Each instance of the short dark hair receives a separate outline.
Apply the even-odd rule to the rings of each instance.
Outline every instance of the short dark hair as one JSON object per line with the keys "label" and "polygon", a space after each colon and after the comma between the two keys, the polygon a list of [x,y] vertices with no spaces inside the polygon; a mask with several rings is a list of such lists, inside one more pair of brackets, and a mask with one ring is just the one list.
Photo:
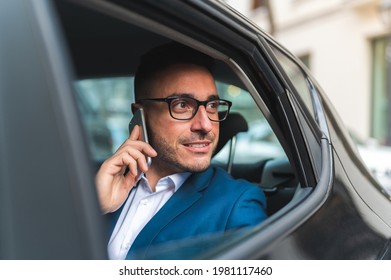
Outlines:
{"label": "short dark hair", "polygon": [[174,42],[172,42],[153,48],[142,56],[137,70],[135,74],[134,87],[135,96],[136,102],[141,96],[145,96],[149,90],[154,78],[161,71],[171,66],[178,64],[191,64],[205,67],[208,70],[212,73],[213,59],[210,57],[196,50],[181,44]]}

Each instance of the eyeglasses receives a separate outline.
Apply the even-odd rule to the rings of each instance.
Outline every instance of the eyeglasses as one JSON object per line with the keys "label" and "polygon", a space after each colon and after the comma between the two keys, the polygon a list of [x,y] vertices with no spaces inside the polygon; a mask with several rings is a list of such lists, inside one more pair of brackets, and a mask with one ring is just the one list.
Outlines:
{"label": "eyeglasses", "polygon": [[232,102],[226,100],[220,99],[216,99],[204,101],[200,101],[191,97],[177,97],[173,97],[148,99],[141,99],[137,101],[137,103],[150,102],[164,102],[168,104],[169,111],[172,118],[179,120],[189,120],[193,118],[196,114],[198,110],[200,105],[204,106],[208,116],[209,120],[213,121],[218,122],[225,120],[229,112]]}

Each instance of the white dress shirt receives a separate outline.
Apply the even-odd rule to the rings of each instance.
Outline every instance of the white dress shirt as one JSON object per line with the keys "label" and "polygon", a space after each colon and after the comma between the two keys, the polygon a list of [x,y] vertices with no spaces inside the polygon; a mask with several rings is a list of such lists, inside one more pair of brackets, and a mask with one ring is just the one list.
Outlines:
{"label": "white dress shirt", "polygon": [[110,259],[125,259],[130,248],[137,236],[143,228],[158,211],[179,188],[190,175],[190,173],[178,173],[160,179],[157,184],[155,193],[152,191],[146,177],[142,176],[136,186],[132,190],[125,204],[114,229],[108,244],[108,254]]}

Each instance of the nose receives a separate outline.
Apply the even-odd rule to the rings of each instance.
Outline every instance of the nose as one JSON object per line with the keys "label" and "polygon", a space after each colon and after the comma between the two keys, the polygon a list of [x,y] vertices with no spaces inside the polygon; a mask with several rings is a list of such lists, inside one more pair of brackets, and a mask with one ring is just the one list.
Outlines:
{"label": "nose", "polygon": [[212,122],[209,118],[205,108],[204,106],[199,106],[198,110],[195,116],[193,117],[192,121],[192,125],[191,127],[192,131],[202,131],[206,133],[210,132],[211,131],[213,127],[213,123]]}

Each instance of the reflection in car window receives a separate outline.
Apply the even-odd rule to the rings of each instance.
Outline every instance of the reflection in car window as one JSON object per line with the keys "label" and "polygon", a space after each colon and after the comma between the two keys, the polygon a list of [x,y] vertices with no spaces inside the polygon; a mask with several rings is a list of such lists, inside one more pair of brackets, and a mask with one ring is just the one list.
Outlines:
{"label": "reflection in car window", "polygon": [[[131,104],[134,100],[133,77],[120,77],[118,78],[105,78],[80,80],[75,82],[77,95],[77,99],[88,138],[90,150],[94,161],[102,161],[109,157],[124,141],[128,136],[128,124],[132,116],[131,109]],[[233,102],[231,112],[238,112],[246,119],[249,128],[248,132],[238,134],[236,145],[236,150],[234,158],[234,163],[251,163],[266,159],[275,158],[285,156],[284,151],[268,123],[248,92],[236,86],[219,82],[216,82],[217,87],[220,97],[229,100]],[[229,142],[212,160],[216,163],[227,163],[229,155]]]}
{"label": "reflection in car window", "polygon": [[286,72],[297,92],[298,92],[307,108],[315,119],[315,114],[312,101],[312,96],[308,84],[306,77],[300,69],[300,67],[288,57],[281,52],[275,48],[272,48],[274,51],[279,61]]}

